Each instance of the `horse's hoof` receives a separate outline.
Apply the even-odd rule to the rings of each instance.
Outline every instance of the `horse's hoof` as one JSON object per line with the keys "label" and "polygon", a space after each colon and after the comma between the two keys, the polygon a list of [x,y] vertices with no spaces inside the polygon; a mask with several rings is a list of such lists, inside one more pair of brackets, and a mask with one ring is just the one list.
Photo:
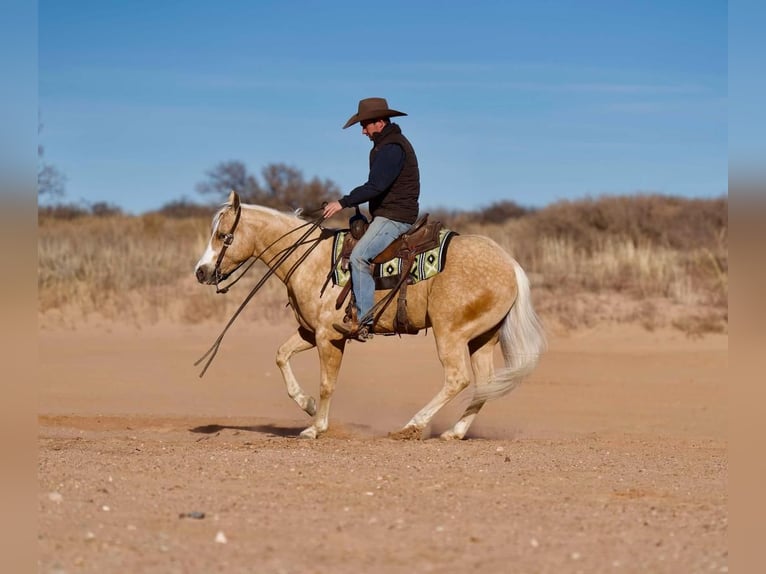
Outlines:
{"label": "horse's hoof", "polygon": [[396,440],[420,440],[422,437],[423,429],[413,426],[407,426],[394,432],[389,433],[389,438]]}
{"label": "horse's hoof", "polygon": [[439,436],[443,440],[459,440],[463,439],[463,436],[453,430],[449,430],[444,432]]}
{"label": "horse's hoof", "polygon": [[317,410],[316,401],[313,397],[309,397],[303,410],[309,415],[313,417],[316,413]]}
{"label": "horse's hoof", "polygon": [[314,426],[306,428],[306,429],[300,433],[299,438],[306,439],[316,439],[317,437],[317,432]]}

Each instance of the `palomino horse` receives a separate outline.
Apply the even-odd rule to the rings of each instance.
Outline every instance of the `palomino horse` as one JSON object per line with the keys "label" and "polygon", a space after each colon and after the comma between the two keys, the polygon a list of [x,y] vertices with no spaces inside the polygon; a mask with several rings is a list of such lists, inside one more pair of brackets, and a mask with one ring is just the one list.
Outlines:
{"label": "palomino horse", "polygon": [[[546,344],[544,332],[531,304],[528,278],[518,263],[490,238],[476,235],[457,235],[450,242],[444,270],[436,276],[409,286],[407,306],[409,322],[420,330],[431,327],[445,375],[443,387],[402,429],[389,435],[394,438],[420,438],[425,428],[440,409],[471,383],[471,367],[476,380],[473,395],[465,411],[455,425],[440,436],[445,439],[462,439],[485,401],[506,395],[535,367]],[[305,242],[276,270],[276,275],[286,284],[288,298],[298,323],[298,330],[279,347],[276,358],[290,397],[307,413],[314,417],[312,424],[299,435],[305,438],[315,438],[328,429],[329,409],[344,351],[346,340],[331,325],[342,322],[344,311],[335,309],[340,287],[329,288],[320,296],[330,265],[332,239],[321,239],[321,229],[315,229],[311,237],[317,240],[316,248],[299,264],[295,265],[308,248]],[[238,195],[232,191],[227,202],[214,217],[210,241],[195,270],[199,283],[214,284],[227,277],[251,257],[258,257],[268,265],[303,234],[298,229],[306,224],[295,215],[260,206],[241,204]],[[315,347],[318,351],[320,366],[319,404],[300,387],[289,362],[293,355]],[[390,305],[377,324],[376,332],[391,332],[397,305]],[[493,349],[500,342],[506,368],[494,371]]]}

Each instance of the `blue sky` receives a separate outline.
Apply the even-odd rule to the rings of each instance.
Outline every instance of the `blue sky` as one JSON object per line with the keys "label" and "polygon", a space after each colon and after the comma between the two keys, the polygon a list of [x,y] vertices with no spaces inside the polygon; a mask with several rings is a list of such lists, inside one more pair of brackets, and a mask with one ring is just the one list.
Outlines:
{"label": "blue sky", "polygon": [[194,187],[220,161],[241,160],[256,174],[268,163],[283,162],[301,169],[306,177],[330,178],[346,192],[366,180],[369,143],[357,127],[340,129],[364,96],[381,96],[410,115],[397,120],[417,150],[421,168],[421,206],[471,209],[508,199],[530,206],[542,206],[557,200],[643,191],[694,197],[715,197],[727,192],[727,3],[709,1],[624,2],[618,1],[392,1],[375,5],[341,1],[75,1],[39,1],[39,103],[46,159],[67,175],[67,201],[110,201],[133,213],[149,210],[181,197],[201,199]]}

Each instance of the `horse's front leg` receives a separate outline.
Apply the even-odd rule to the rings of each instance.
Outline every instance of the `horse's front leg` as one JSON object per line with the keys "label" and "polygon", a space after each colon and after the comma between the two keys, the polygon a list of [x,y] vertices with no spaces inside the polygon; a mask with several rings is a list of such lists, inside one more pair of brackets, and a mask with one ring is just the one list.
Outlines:
{"label": "horse's front leg", "polygon": [[278,350],[276,357],[276,363],[282,374],[287,390],[288,394],[298,405],[303,410],[311,416],[316,415],[316,401],[313,397],[305,393],[295,377],[290,364],[291,357],[295,354],[316,347],[314,334],[300,327],[299,330],[295,333],[282,344]]}
{"label": "horse's front leg", "polygon": [[329,411],[332,395],[334,391],[345,345],[345,339],[331,340],[318,333],[316,337],[316,345],[319,353],[320,371],[320,388],[319,405],[312,425],[304,430],[300,435],[301,438],[316,438],[327,430],[329,425]]}

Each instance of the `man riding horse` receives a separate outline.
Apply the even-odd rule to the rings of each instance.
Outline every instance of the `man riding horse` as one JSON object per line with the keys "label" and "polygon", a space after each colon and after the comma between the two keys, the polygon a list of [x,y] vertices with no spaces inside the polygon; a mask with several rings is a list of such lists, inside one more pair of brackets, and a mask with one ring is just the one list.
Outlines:
{"label": "man riding horse", "polygon": [[359,101],[357,113],[350,117],[343,130],[359,122],[363,132],[373,143],[369,158],[369,175],[367,181],[339,199],[325,206],[323,216],[328,218],[343,209],[369,202],[369,209],[373,218],[367,230],[353,249],[350,260],[352,283],[358,320],[349,326],[337,323],[332,326],[346,337],[362,341],[372,338],[372,318],[371,310],[374,304],[374,280],[372,274],[372,260],[400,235],[408,231],[418,218],[420,185],[418,163],[414,149],[397,124],[390,121],[391,117],[408,115],[402,112],[389,108],[386,99],[374,97]]}

